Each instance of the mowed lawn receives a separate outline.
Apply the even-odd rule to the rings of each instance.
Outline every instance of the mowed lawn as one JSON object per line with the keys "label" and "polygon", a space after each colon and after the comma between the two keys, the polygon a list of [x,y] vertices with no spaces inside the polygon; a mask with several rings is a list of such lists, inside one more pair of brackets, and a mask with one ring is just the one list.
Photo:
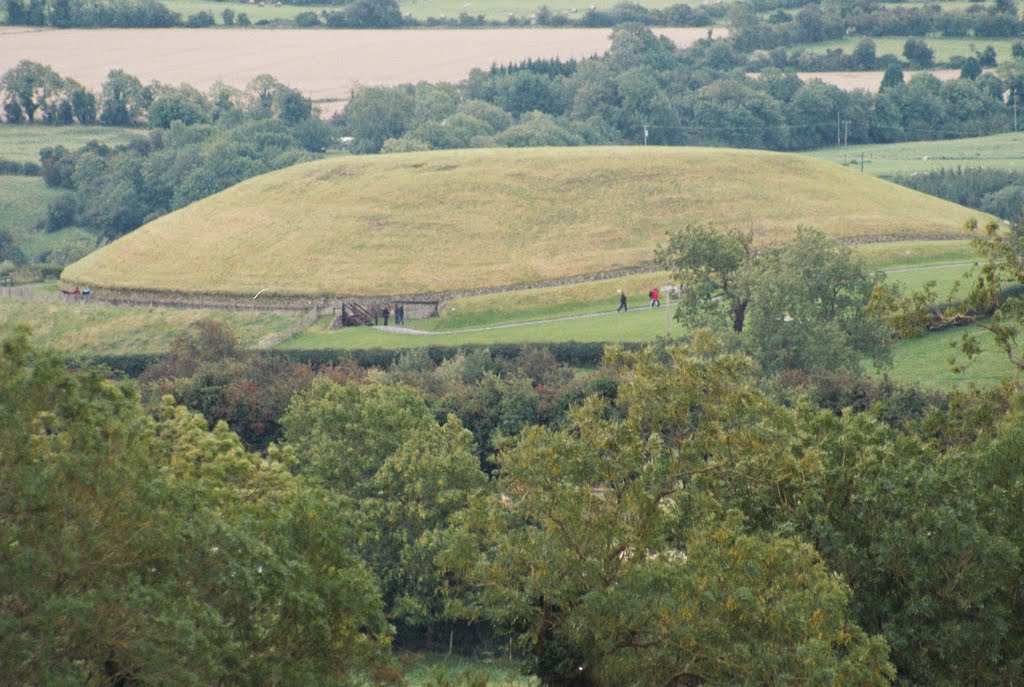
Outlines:
{"label": "mowed lawn", "polygon": [[153,222],[95,252],[64,270],[64,280],[96,286],[253,295],[262,289],[269,294],[387,297],[521,286],[648,265],[670,231],[693,221],[753,232],[760,247],[790,240],[800,225],[818,228],[836,238],[957,236],[974,211],[825,162],[798,155],[711,148],[601,147],[474,150],[334,158],[293,167],[249,180]]}

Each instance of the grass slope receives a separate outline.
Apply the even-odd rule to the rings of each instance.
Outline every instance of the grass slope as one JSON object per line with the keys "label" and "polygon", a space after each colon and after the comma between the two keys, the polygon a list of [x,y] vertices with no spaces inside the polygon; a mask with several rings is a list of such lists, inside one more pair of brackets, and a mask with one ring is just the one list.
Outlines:
{"label": "grass slope", "polygon": [[93,303],[88,304],[21,300],[0,298],[0,337],[9,335],[21,326],[29,327],[33,344],[69,354],[88,356],[94,355],[167,352],[173,339],[187,330],[190,325],[202,319],[211,318],[231,327],[245,347],[256,347],[301,325],[302,314],[287,315],[272,313],[236,313],[205,310],[117,307]]}
{"label": "grass slope", "polygon": [[973,211],[830,164],[795,155],[707,148],[602,147],[459,151],[337,158],[297,166],[251,180],[157,220],[66,268],[63,279],[92,286],[244,294],[266,289],[268,294],[393,295],[515,286],[648,264],[668,231],[694,220],[753,230],[760,245],[786,241],[800,225],[815,226],[839,238],[955,234]]}
{"label": "grass slope", "polygon": [[0,175],[0,229],[12,230],[20,238],[36,232],[36,227],[46,221],[47,205],[59,196],[61,191],[47,187],[40,177]]}

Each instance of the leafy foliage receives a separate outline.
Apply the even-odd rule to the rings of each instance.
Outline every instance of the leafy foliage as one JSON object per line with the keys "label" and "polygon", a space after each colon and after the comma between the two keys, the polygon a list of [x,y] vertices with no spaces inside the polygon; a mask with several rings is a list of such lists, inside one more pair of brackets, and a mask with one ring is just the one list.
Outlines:
{"label": "leafy foliage", "polygon": [[165,401],[151,418],[131,385],[110,382],[94,371],[67,372],[55,357],[30,350],[23,334],[4,341],[0,361],[0,461],[5,479],[0,494],[0,652],[3,663],[28,682],[48,684],[102,680],[112,684],[274,683],[362,684],[379,681],[387,674],[389,633],[376,584],[344,543],[356,540],[356,518],[348,502],[292,476],[286,467],[290,457],[277,451],[264,458],[247,453],[223,423],[210,432],[203,418]]}
{"label": "leafy foliage", "polygon": [[448,551],[447,566],[463,575],[477,602],[467,608],[512,631],[535,657],[535,670],[545,684],[643,684],[762,681],[781,674],[809,681],[837,675],[859,684],[884,684],[890,674],[884,641],[866,636],[849,618],[849,592],[825,567],[810,548],[784,536],[749,535],[740,514],[715,497],[725,483],[749,495],[765,507],[782,507],[788,483],[814,464],[800,468],[797,457],[787,452],[787,420],[744,380],[745,368],[740,359],[669,349],[661,356],[612,353],[611,361],[626,377],[613,406],[594,399],[576,410],[564,430],[529,429],[496,459],[501,469],[497,495],[478,500],[461,518],[463,537]]}
{"label": "leafy foliage", "polygon": [[885,363],[890,339],[884,320],[870,304],[879,277],[869,274],[849,250],[817,231],[800,227],[793,242],[757,255],[751,247],[752,237],[739,233],[727,234],[693,223],[670,235],[668,245],[657,252],[657,262],[673,273],[683,291],[678,299],[676,319],[698,327],[705,326],[721,332],[731,330],[732,339],[768,370],[858,369],[863,356]]}

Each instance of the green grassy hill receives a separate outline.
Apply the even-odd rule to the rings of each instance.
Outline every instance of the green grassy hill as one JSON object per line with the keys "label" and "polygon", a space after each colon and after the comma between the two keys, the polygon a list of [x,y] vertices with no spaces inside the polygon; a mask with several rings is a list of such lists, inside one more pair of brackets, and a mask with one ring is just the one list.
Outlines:
{"label": "green grassy hill", "polygon": [[795,155],[726,149],[627,147],[476,150],[335,158],[294,167],[250,180],[155,221],[66,268],[65,281],[102,287],[240,294],[362,295],[410,294],[522,285],[649,264],[656,245],[665,241],[666,232],[693,220],[754,231],[761,245],[784,242],[802,225],[817,227],[838,238],[955,235],[974,212],[836,165]]}

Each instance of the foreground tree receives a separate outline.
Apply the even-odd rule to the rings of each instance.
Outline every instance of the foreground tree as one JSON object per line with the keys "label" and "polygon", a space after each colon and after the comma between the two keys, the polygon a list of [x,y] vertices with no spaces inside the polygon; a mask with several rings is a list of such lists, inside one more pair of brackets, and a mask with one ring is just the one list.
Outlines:
{"label": "foreground tree", "polygon": [[165,401],[151,418],[141,404],[133,385],[110,382],[94,371],[67,372],[60,358],[31,350],[24,333],[4,341],[0,353],[0,622],[0,661],[10,679],[20,684],[249,684],[365,684],[387,680],[389,631],[374,580],[351,552],[358,523],[349,502],[290,475],[288,454],[272,454],[267,460],[245,452],[237,438],[222,424],[210,432],[203,418]]}
{"label": "foreground tree", "polygon": [[501,469],[496,496],[479,498],[461,518],[462,534],[446,555],[447,568],[463,577],[476,601],[462,609],[504,627],[534,655],[534,669],[544,685],[758,684],[777,680],[882,685],[892,677],[884,641],[867,635],[851,621],[848,588],[828,571],[813,549],[784,535],[756,533],[729,501],[718,498],[726,482],[770,511],[786,507],[785,496],[814,464],[803,465],[791,451],[787,414],[776,409],[747,381],[745,364],[739,358],[676,348],[659,355],[612,353],[610,361],[625,378],[614,406],[593,398],[574,412],[563,430],[529,429],[497,459]]}

